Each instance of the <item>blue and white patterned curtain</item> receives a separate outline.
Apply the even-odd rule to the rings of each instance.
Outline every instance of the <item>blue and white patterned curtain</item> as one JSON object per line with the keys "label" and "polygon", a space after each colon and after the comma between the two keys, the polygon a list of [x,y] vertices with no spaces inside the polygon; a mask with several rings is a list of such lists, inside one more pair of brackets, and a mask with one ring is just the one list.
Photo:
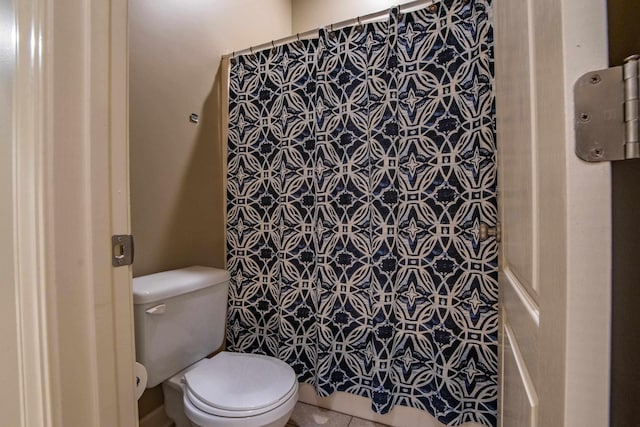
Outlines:
{"label": "blue and white patterned curtain", "polygon": [[319,39],[298,42],[237,58],[231,66],[228,172],[228,268],[231,274],[227,340],[229,350],[273,355],[291,364],[302,382],[313,384],[320,395],[343,391],[370,398],[374,412],[385,413],[398,404],[423,409],[450,426],[473,421],[489,426],[496,426],[497,384],[497,243],[492,239],[479,242],[479,223],[494,226],[497,220],[493,74],[493,38],[489,0],[447,1],[430,8],[402,14],[393,9],[387,21],[320,33]]}

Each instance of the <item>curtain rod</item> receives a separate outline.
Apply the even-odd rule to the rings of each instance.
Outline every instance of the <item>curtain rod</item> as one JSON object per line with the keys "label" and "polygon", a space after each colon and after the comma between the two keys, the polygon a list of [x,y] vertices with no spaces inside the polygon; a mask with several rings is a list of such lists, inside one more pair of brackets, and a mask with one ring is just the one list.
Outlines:
{"label": "curtain rod", "polygon": [[[262,50],[282,45],[299,40],[318,37],[319,33],[319,28],[282,38],[251,47],[238,51],[225,54],[221,58],[226,59],[238,55],[242,55],[250,53],[255,53]],[[372,13],[336,23],[332,24],[328,26],[331,30],[338,29],[358,24],[374,21],[387,16],[392,8]],[[407,10],[424,6],[429,6],[437,3],[441,0],[416,0],[397,6],[401,12]]]}

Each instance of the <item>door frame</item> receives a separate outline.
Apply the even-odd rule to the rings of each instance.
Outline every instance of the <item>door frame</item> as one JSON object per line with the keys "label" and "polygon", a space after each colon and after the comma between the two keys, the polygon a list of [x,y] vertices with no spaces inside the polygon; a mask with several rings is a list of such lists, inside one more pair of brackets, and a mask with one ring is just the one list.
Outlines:
{"label": "door frame", "polygon": [[[110,265],[110,234],[130,234],[128,179],[128,91],[127,0],[76,0],[68,3],[50,0],[28,0],[15,2],[17,60],[14,87],[14,186],[16,297],[20,366],[22,426],[107,425],[137,425],[133,375],[134,355],[130,268],[113,269]],[[584,400],[583,378],[608,384],[608,354],[601,345],[608,339],[610,255],[605,248],[610,239],[608,192],[596,198],[598,212],[583,222],[572,221],[580,213],[594,210],[593,198],[582,197],[609,185],[608,167],[581,164],[573,155],[570,115],[572,100],[566,93],[567,241],[566,337],[564,362],[568,366],[564,398],[567,426],[576,425],[582,409],[607,412],[600,395]],[[595,30],[571,19],[584,11],[584,1],[562,0],[563,45],[573,58],[563,68],[565,86],[572,83],[579,74],[590,69],[606,66],[598,40],[592,57],[584,54],[585,39]],[[600,239],[597,253],[592,252],[594,238]],[[585,321],[596,328],[585,331]]]}
{"label": "door frame", "polygon": [[128,79],[127,0],[77,0],[70,2],[47,0],[14,1],[14,16],[16,61],[13,88],[14,216],[15,277],[21,413],[23,427],[99,426],[104,425],[137,426],[137,408],[134,390],[134,353],[131,281],[131,267],[111,268],[111,234],[130,234],[128,168]]}
{"label": "door frame", "polygon": [[[564,50],[563,65],[565,94],[566,217],[566,272],[565,379],[565,426],[607,425],[609,418],[609,403],[612,278],[612,258],[611,163],[592,164],[580,160],[575,153],[575,138],[574,125],[575,111],[573,87],[578,78],[587,72],[608,67],[607,5],[605,0],[562,0],[562,41]],[[546,330],[551,331],[558,325],[549,324]]]}

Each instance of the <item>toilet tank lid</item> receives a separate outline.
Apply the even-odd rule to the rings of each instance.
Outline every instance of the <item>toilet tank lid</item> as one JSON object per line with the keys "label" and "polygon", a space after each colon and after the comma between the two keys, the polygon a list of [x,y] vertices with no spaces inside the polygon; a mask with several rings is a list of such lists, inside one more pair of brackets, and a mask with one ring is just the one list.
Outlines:
{"label": "toilet tank lid", "polygon": [[194,266],[185,268],[173,270],[137,277],[133,279],[133,300],[134,304],[143,304],[155,302],[220,284],[229,281],[230,275],[228,271],[222,269],[200,266]]}

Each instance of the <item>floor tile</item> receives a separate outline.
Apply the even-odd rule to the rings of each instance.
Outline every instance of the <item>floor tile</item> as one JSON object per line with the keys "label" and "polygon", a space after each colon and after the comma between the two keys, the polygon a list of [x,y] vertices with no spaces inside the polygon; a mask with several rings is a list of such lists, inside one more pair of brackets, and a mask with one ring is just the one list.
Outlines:
{"label": "floor tile", "polygon": [[387,425],[374,422],[354,417],[353,417],[348,427],[387,427]]}
{"label": "floor tile", "polygon": [[351,420],[351,416],[335,412],[298,402],[295,407],[292,415],[287,425],[290,427],[348,427]]}

